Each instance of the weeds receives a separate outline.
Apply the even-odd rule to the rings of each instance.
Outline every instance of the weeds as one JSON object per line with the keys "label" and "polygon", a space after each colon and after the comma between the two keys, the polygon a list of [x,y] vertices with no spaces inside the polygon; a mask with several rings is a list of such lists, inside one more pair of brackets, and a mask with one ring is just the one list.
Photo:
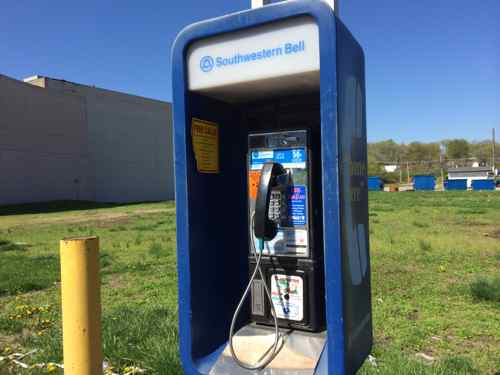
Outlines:
{"label": "weeds", "polygon": [[[475,275],[495,275],[500,257],[500,243],[495,236],[483,236],[491,228],[496,229],[500,220],[500,195],[496,193],[445,193],[370,194],[371,248],[373,312],[375,343],[373,354],[376,358],[377,367],[367,362],[359,374],[366,375],[438,375],[495,374],[500,356],[498,342],[483,337],[500,337],[500,328],[491,322],[498,312],[497,301],[481,297],[492,296],[498,282],[491,278],[474,279]],[[98,232],[103,250],[101,254],[104,281],[102,289],[103,325],[103,339],[105,358],[119,370],[134,365],[146,369],[148,374],[178,375],[182,373],[179,363],[177,321],[177,287],[175,237],[175,217],[172,212],[173,203],[145,204],[92,208],[93,211],[131,213],[120,222],[68,224],[61,222],[37,226],[29,221],[43,219],[44,215],[0,215],[0,247],[8,243],[29,244],[23,251],[2,251],[0,261],[0,289],[9,291],[0,296],[0,353],[2,349],[2,337],[10,336],[20,351],[39,349],[33,362],[62,362],[59,289],[51,286],[59,279],[58,242],[72,228],[75,235],[87,234],[92,228]],[[83,209],[51,212],[61,218],[87,217],[90,212]],[[42,278],[36,289],[42,288],[39,292],[22,294],[23,283]],[[32,307],[52,306],[50,311],[27,315],[27,309],[16,310],[21,305]],[[423,363],[414,356],[419,352],[431,353],[435,360],[431,363]],[[24,370],[20,375],[46,374],[40,370]],[[168,209],[158,213],[138,213],[142,208],[146,211]],[[478,231],[475,225],[480,222],[487,227]],[[36,334],[43,324],[48,324],[41,335]],[[17,311],[23,311],[19,319],[8,319],[18,315]],[[432,223],[432,229],[423,230],[427,223]],[[484,210],[485,214],[469,213]],[[491,301],[487,303],[474,303],[474,301]]]}
{"label": "weeds", "polygon": [[500,277],[490,278],[481,277],[474,281],[470,285],[470,289],[471,293],[475,300],[480,300],[496,302],[500,302]]}
{"label": "weeds", "polygon": [[108,253],[101,251],[100,254],[100,266],[101,270],[103,270],[110,266],[112,263],[112,256]]}
{"label": "weeds", "polygon": [[117,226],[110,229],[110,232],[121,232],[126,230],[126,227],[122,225],[118,226]]}
{"label": "weeds", "polygon": [[139,231],[153,231],[157,229],[159,227],[165,224],[168,224],[173,222],[172,218],[171,220],[162,220],[155,222],[141,225],[134,227],[134,230]]}
{"label": "weeds", "polygon": [[163,252],[163,249],[160,243],[155,242],[151,244],[149,248],[149,254],[157,258],[161,256]]}
{"label": "weeds", "polygon": [[23,322],[22,322],[18,320],[11,319],[10,317],[0,317],[0,332],[4,332],[10,334],[17,334],[21,333],[24,326]]}
{"label": "weeds", "polygon": [[176,351],[171,349],[176,348],[178,339],[177,328],[177,316],[164,306],[150,306],[146,307],[130,305],[117,306],[109,313],[104,316],[103,323],[103,348],[105,357],[114,359],[113,363],[120,367],[134,365],[141,367],[146,363],[156,370],[152,373],[161,374],[181,374],[180,363]]}
{"label": "weeds", "polygon": [[480,371],[473,366],[472,362],[468,359],[460,356],[446,357],[433,363],[426,363],[419,360],[411,358],[410,354],[394,351],[384,353],[383,360],[378,361],[377,367],[372,370],[370,364],[366,364],[360,372],[360,375],[374,374],[393,375],[479,375]]}
{"label": "weeds", "polygon": [[19,293],[25,293],[31,291],[44,289],[50,286],[59,279],[59,260],[54,256],[46,256],[30,257],[22,253],[16,253],[15,255],[3,254],[0,264],[0,296],[5,294],[12,295]]}
{"label": "weeds", "polygon": [[430,225],[427,223],[415,221],[414,220],[412,224],[416,227],[419,228],[428,228]]}
{"label": "weeds", "polygon": [[427,252],[431,250],[432,248],[431,242],[421,239],[419,241],[419,247],[422,251]]}
{"label": "weeds", "polygon": [[143,241],[143,237],[142,234],[139,234],[135,239],[134,244],[137,246],[141,245]]}
{"label": "weeds", "polygon": [[468,375],[473,375],[480,374],[479,370],[475,368],[471,360],[467,358],[459,356],[455,356],[453,357],[447,357],[440,361],[438,365],[438,369],[440,373],[445,374]]}
{"label": "weeds", "polygon": [[17,251],[24,251],[28,249],[30,245],[26,243],[18,243],[10,241],[4,240],[0,240],[0,253],[2,252]]}
{"label": "weeds", "polygon": [[154,230],[155,226],[154,224],[149,224],[147,225],[143,225],[134,227],[134,230],[141,231],[149,231]]}
{"label": "weeds", "polygon": [[476,215],[485,214],[487,211],[485,209],[475,208],[468,208],[470,209],[466,209],[458,210],[457,212],[458,214],[467,215]]}

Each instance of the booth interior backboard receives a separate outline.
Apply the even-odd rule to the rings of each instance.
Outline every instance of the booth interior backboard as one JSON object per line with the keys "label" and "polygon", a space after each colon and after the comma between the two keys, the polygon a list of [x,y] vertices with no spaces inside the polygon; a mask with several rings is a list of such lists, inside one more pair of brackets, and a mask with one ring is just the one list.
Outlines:
{"label": "booth interior backboard", "polygon": [[[306,128],[311,134],[317,162],[315,167],[320,179],[318,210],[321,215],[321,236],[322,303],[318,305],[325,320],[327,342],[314,374],[351,374],[357,371],[371,350],[372,338],[366,149],[364,58],[362,49],[329,6],[321,1],[299,0],[275,4],[197,23],[184,29],[175,42],[172,56],[178,264],[179,278],[179,327],[181,360],[186,374],[208,374],[227,343],[232,316],[249,279],[248,247],[249,243],[247,206],[248,182],[246,169],[249,133],[257,131],[280,131]],[[207,158],[217,158],[216,168],[208,173],[200,171],[200,155],[193,137],[193,121],[200,121],[216,127],[217,153]],[[247,304],[237,324],[241,328],[250,322],[250,308]]]}

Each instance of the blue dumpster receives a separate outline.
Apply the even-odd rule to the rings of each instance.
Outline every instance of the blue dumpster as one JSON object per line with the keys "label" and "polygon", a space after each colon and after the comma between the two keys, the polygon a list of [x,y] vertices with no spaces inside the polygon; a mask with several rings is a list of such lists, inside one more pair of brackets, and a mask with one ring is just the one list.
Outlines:
{"label": "blue dumpster", "polygon": [[431,191],[435,190],[435,184],[436,180],[434,176],[430,175],[417,175],[413,177],[414,185],[414,190],[417,191]]}
{"label": "blue dumpster", "polygon": [[483,179],[479,180],[473,180],[472,183],[472,189],[475,190],[495,190],[495,181],[492,179]]}
{"label": "blue dumpster", "polygon": [[448,190],[467,190],[467,179],[454,179],[452,180],[446,180],[445,185],[445,189]]}
{"label": "blue dumpster", "polygon": [[383,182],[380,177],[376,176],[372,176],[368,177],[368,187],[369,191],[378,191],[382,190],[384,186]]}

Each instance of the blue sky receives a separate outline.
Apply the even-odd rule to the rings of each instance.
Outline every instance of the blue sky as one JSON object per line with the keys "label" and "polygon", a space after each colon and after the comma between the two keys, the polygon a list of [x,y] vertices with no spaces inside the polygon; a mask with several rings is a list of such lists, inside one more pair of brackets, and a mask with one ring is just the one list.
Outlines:
{"label": "blue sky", "polygon": [[[493,126],[500,132],[500,0],[342,0],[341,17],[365,50],[367,77],[367,119],[369,140],[373,141],[391,138],[402,142],[425,141],[462,137],[473,141],[488,138]],[[164,100],[171,100],[171,88],[169,54],[176,33],[184,26],[193,22],[248,8],[251,0],[94,0],[76,1],[4,0],[0,14],[0,73],[19,79],[38,74]]]}

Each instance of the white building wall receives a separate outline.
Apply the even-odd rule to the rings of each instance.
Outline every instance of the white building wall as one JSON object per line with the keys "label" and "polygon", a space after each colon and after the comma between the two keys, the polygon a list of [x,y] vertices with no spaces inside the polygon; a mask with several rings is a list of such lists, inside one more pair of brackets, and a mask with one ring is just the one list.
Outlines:
{"label": "white building wall", "polygon": [[490,178],[486,175],[484,176],[460,176],[454,175],[456,176],[449,175],[448,178],[449,180],[466,179],[467,181],[467,186],[468,188],[472,188],[472,181],[475,180],[482,180]]}
{"label": "white building wall", "polygon": [[81,98],[62,95],[0,75],[0,205],[55,200],[94,200],[93,184],[89,176],[89,158],[86,139],[86,126],[83,102]]}
{"label": "white building wall", "polygon": [[174,199],[174,184],[171,107],[169,103],[38,76],[27,79],[25,83],[0,75],[0,205],[58,200],[83,200],[107,202],[127,202],[167,200]]}
{"label": "white building wall", "polygon": [[174,199],[174,183],[173,160],[171,105],[168,103],[102,89],[47,78],[45,84],[49,90],[80,96],[85,100],[88,129],[88,147],[94,167],[96,201],[112,202],[156,201]]}
{"label": "white building wall", "polygon": [[487,170],[483,170],[464,172],[459,172],[451,170],[448,170],[448,179],[450,180],[465,179],[467,180],[467,186],[468,188],[472,188],[472,181],[477,180],[482,180],[486,179],[493,178],[492,173]]}

